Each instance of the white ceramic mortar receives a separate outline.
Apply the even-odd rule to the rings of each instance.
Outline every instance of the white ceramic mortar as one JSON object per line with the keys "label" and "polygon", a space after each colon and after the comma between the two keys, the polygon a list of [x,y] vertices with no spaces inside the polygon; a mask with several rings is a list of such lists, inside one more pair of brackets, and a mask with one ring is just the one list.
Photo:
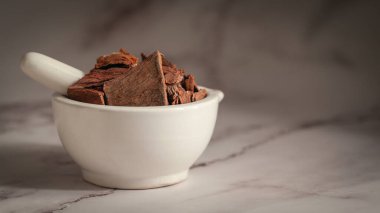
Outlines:
{"label": "white ceramic mortar", "polygon": [[120,106],[109,106],[84,103],[69,99],[64,95],[68,86],[83,76],[82,72],[56,60],[38,53],[27,53],[22,60],[21,67],[25,73],[35,80],[56,91],[52,98],[54,120],[57,128],[59,137],[63,145],[69,154],[81,168],[84,179],[97,185],[114,188],[131,189],[143,189],[160,187],[175,184],[186,179],[191,166],[205,149],[211,138],[217,117],[218,105],[223,98],[223,92],[206,88],[208,95],[205,99],[187,104],[168,106],[136,107]]}

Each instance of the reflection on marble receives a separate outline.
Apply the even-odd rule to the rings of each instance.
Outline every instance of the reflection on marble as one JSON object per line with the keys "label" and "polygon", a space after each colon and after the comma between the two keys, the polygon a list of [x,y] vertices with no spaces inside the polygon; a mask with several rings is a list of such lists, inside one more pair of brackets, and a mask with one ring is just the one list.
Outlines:
{"label": "reflection on marble", "polygon": [[[380,108],[376,101],[373,106],[365,110],[352,108],[350,113],[332,113],[327,112],[313,115],[301,113],[302,109],[295,110],[293,106],[271,100],[260,99],[252,101],[242,102],[243,106],[238,105],[233,101],[227,101],[221,105],[217,126],[211,143],[205,152],[192,168],[188,180],[180,184],[168,187],[150,190],[118,190],[102,188],[85,182],[81,179],[80,171],[59,143],[51,118],[49,103],[27,103],[2,106],[0,113],[1,126],[0,141],[0,212],[184,212],[358,212],[378,212],[380,208],[380,171],[377,167],[380,163]],[[287,108],[294,113],[281,113]]]}

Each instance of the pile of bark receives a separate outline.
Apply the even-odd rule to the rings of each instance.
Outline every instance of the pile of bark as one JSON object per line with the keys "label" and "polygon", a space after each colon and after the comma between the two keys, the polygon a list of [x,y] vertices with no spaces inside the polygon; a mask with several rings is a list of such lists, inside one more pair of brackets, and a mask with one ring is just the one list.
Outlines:
{"label": "pile of bark", "polygon": [[207,96],[206,90],[198,88],[194,76],[185,74],[184,70],[177,67],[166,59],[163,54],[157,51],[148,56],[141,54],[142,59],[140,63],[137,58],[126,51],[122,49],[120,51],[104,56],[99,57],[95,66],[92,70],[81,79],[69,87],[67,92],[68,98],[79,101],[93,104],[123,106],[157,106],[183,104],[201,100]]}

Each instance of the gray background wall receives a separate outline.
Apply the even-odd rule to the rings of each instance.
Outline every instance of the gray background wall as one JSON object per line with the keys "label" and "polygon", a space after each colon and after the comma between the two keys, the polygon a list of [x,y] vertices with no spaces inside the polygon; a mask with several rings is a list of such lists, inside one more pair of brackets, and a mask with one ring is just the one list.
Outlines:
{"label": "gray background wall", "polygon": [[291,103],[295,103],[311,110],[325,108],[343,109],[347,105],[365,106],[380,98],[380,1],[371,0],[359,1],[323,0],[298,1],[294,0],[283,1],[279,0],[243,1],[224,0],[206,1],[107,1],[103,0],[89,1],[47,1],[2,1],[0,9],[1,52],[0,103],[8,103],[28,101],[48,100],[51,92],[26,77],[19,69],[19,60],[24,53],[30,51],[40,52],[65,62],[84,71],[90,70],[98,56],[117,50],[122,47],[137,55],[141,52],[149,53],[157,49],[161,50],[175,63],[189,72],[195,74],[199,84],[221,89],[226,93],[226,101],[234,101],[260,99],[276,99]]}

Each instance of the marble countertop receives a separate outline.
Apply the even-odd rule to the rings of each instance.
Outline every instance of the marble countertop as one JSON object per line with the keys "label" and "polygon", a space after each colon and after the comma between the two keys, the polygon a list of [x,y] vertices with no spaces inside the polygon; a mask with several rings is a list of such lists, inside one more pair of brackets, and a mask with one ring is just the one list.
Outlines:
{"label": "marble countertop", "polygon": [[376,104],[360,107],[347,107],[344,111],[338,108],[327,110],[303,110],[302,106],[281,101],[262,98],[241,101],[228,99],[221,104],[217,125],[211,142],[205,152],[192,168],[187,181],[173,186],[150,190],[117,190],[98,187],[85,182],[81,178],[79,168],[66,153],[60,143],[52,120],[49,101],[7,105],[0,106],[0,212],[66,212],[250,212],[380,212],[380,109]]}

